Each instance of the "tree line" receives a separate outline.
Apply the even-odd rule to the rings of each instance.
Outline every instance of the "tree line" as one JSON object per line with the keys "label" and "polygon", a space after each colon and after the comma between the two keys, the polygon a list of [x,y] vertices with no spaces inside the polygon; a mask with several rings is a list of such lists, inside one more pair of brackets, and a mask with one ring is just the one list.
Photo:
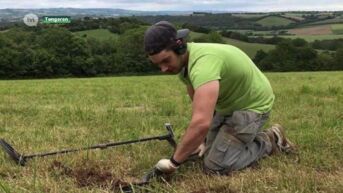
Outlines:
{"label": "tree line", "polygon": [[0,78],[53,77],[78,76],[98,76],[125,73],[139,73],[156,72],[157,70],[148,60],[144,52],[143,45],[143,35],[146,27],[139,27],[127,30],[116,39],[109,39],[105,41],[100,41],[94,38],[86,37],[81,37],[64,28],[58,27],[33,29],[23,28],[13,28],[4,33],[0,33]]}
{"label": "tree line", "polygon": [[[284,38],[279,36],[275,36],[268,38],[261,36],[255,37],[251,37],[247,35],[238,32],[230,31],[221,31],[220,34],[225,37],[242,41],[249,43],[254,43],[269,44],[276,45],[284,41],[289,38]],[[322,40],[315,40],[314,42],[310,42],[308,45],[313,48],[315,49],[324,50],[335,51],[341,48],[343,48],[343,40],[341,37],[340,39]],[[299,39],[296,41],[301,41],[300,38],[296,38]]]}
{"label": "tree line", "polygon": [[[26,27],[14,27],[0,34],[0,78],[40,78],[74,76],[78,77],[91,76],[102,76],[118,74],[139,73],[139,74],[154,73],[158,72],[157,68],[151,64],[144,52],[143,44],[144,32],[148,26],[144,24],[142,25],[135,21],[120,19],[117,26],[119,26],[120,32],[119,38],[102,41],[89,37],[82,37],[71,32],[77,29],[93,29],[104,28],[109,29],[108,22],[116,22],[111,20],[101,23],[90,21],[86,19],[72,25],[66,26],[45,26],[32,28]],[[342,40],[337,40],[329,41],[326,40],[309,43],[302,39],[288,40],[290,39],[275,39],[276,48],[268,52],[258,51],[254,59],[253,59],[259,68],[265,71],[305,71],[328,70],[343,70],[343,55]],[[204,35],[193,39],[194,42],[207,42],[224,43],[221,34],[215,31],[210,30]],[[208,30],[207,28],[192,26],[188,26],[194,29],[204,31]],[[332,50],[334,51],[319,51],[315,49],[322,49]]]}
{"label": "tree line", "polygon": [[256,53],[254,60],[255,64],[263,71],[276,71],[280,72],[295,71],[324,71],[339,70],[343,70],[343,48],[338,48],[335,52],[323,51],[319,51],[313,48],[304,40],[299,38],[299,39],[290,40],[288,39],[282,41],[276,45],[276,48],[268,52],[260,50]]}

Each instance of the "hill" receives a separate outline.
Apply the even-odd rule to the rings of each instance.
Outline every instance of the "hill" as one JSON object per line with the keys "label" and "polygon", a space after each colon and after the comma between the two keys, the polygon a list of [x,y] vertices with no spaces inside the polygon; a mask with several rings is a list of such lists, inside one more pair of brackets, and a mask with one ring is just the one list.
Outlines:
{"label": "hill", "polygon": [[295,22],[290,19],[284,18],[285,17],[275,16],[266,16],[268,17],[263,17],[263,18],[258,20],[257,23],[262,25],[263,26],[269,27],[276,26],[286,26],[292,23],[294,23]]}
{"label": "hill", "polygon": [[334,34],[343,34],[343,24],[333,24],[335,25],[331,25],[331,29]]}
{"label": "hill", "polygon": [[[224,42],[227,44],[229,44],[237,47],[244,51],[250,58],[254,58],[258,50],[262,50],[266,52],[274,48],[276,46],[272,45],[255,43],[249,43],[241,41],[223,37]],[[205,34],[201,33],[193,32],[190,34],[191,38],[192,39],[197,38]]]}
{"label": "hill", "polygon": [[332,32],[331,25],[319,25],[317,26],[312,26],[301,28],[297,28],[288,30],[289,33],[296,35],[328,35],[332,34]]}
{"label": "hill", "polygon": [[[249,43],[232,39],[227,38],[223,38],[225,42],[225,43],[236,46],[237,47],[241,49],[245,52],[253,59],[257,51],[261,49],[267,52],[275,47],[274,45],[263,44],[253,43]],[[119,35],[112,33],[105,29],[98,29],[94,30],[88,30],[77,32],[73,32],[76,34],[85,37],[92,37],[102,41],[111,38],[116,39],[120,36]],[[191,32],[190,37],[191,35],[191,39],[193,39],[201,36],[204,35],[203,33]]]}
{"label": "hill", "polygon": [[264,44],[254,43],[249,43],[237,40],[227,38],[223,38],[226,43],[237,47],[244,51],[250,58],[254,58],[258,50],[262,50],[266,52],[267,52],[275,48],[275,46],[273,45]]}

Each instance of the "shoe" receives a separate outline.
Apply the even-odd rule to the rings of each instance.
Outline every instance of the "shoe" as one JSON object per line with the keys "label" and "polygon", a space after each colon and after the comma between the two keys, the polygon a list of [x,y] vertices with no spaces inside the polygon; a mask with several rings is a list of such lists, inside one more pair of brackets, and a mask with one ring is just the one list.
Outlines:
{"label": "shoe", "polygon": [[296,150],[296,148],[294,144],[288,139],[287,138],[285,134],[285,129],[279,124],[274,124],[271,128],[266,131],[266,133],[268,136],[272,145],[272,150],[270,154],[273,154],[281,152],[290,153],[294,153]]}

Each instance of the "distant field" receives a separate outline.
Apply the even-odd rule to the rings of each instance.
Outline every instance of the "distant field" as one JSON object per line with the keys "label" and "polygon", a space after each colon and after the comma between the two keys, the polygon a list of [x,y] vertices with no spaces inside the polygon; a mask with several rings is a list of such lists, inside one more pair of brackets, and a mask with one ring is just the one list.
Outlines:
{"label": "distant field", "polygon": [[[343,38],[343,35],[292,35],[288,36],[278,36],[280,37],[293,39],[297,38],[301,38],[304,39],[309,42],[312,42],[316,40],[326,40],[339,39]],[[273,36],[264,36],[264,37],[269,38],[267,37],[271,38]]]}
{"label": "distant field", "polygon": [[[0,80],[0,138],[6,139],[21,153],[31,153],[89,146],[94,144],[123,141],[166,134],[164,123],[169,122],[173,124],[176,140],[179,141],[191,118],[191,101],[186,93],[186,89],[177,76],[142,76],[120,77],[53,79],[45,80]],[[342,151],[343,141],[343,72],[303,72],[301,73],[265,73],[272,85],[276,98],[270,119],[265,125],[266,129],[276,122],[284,125],[288,136],[299,148],[298,155],[287,155],[283,154],[267,157],[259,162],[253,167],[225,176],[204,175],[201,161],[183,164],[168,182],[164,180],[155,180],[143,190],[136,188],[136,193],[269,193],[275,192],[286,193],[341,193],[343,189],[343,155]],[[130,182],[140,178],[156,164],[159,159],[171,157],[173,150],[166,141],[155,141],[100,150],[95,150],[30,160],[25,167],[21,167],[12,162],[0,148],[0,193],[120,193],[119,187],[112,186],[117,179]]]}
{"label": "distant field", "polygon": [[263,44],[253,43],[249,43],[236,40],[227,38],[223,38],[227,44],[229,44],[237,47],[244,51],[250,58],[254,58],[258,50],[262,50],[266,52],[275,48],[275,46],[273,45]]}
{"label": "distant field", "polygon": [[86,35],[88,37],[92,37],[102,41],[110,38],[117,39],[118,37],[119,36],[115,34],[110,32],[109,30],[105,29],[97,29],[93,30],[88,30],[77,32],[75,32],[75,34],[82,36]]}
{"label": "distant field", "polygon": [[343,24],[333,24],[335,25],[331,25],[331,28],[334,34],[343,34]]}
{"label": "distant field", "polygon": [[327,35],[332,34],[331,25],[319,25],[321,26],[306,27],[302,28],[298,28],[289,30],[289,33],[297,35]]}
{"label": "distant field", "polygon": [[242,34],[251,33],[257,35],[257,34],[260,35],[272,35],[276,33],[278,33],[276,32],[280,30],[272,31],[273,30],[267,31],[263,31],[247,30],[243,30],[231,29],[227,29],[227,31],[232,31],[237,32]]}
{"label": "distant field", "polygon": [[304,15],[302,14],[288,13],[287,13],[282,16],[285,16],[283,17],[292,18],[300,21],[305,19],[302,17]]}
{"label": "distant field", "polygon": [[[324,24],[326,25],[321,25],[306,27],[292,29],[288,30],[288,33],[293,34],[295,35],[279,35],[279,37],[294,39],[297,38],[301,38],[306,40],[310,42],[317,40],[323,40],[338,39],[343,38],[343,24]],[[268,31],[262,31],[244,30],[246,31],[241,31],[242,33],[247,32],[251,32],[254,34],[259,34],[266,38],[269,38],[274,37],[270,34],[272,33],[276,33],[278,32]]]}
{"label": "distant field", "polygon": [[256,22],[264,26],[282,26],[287,25],[291,23],[295,23],[293,21],[285,18],[274,16],[271,16],[264,18]]}
{"label": "distant field", "polygon": [[339,16],[341,17],[332,18],[334,19],[329,19],[325,20],[312,23],[311,23],[308,25],[315,24],[326,24],[339,23],[343,23],[343,16]]}
{"label": "distant field", "polygon": [[244,18],[256,18],[265,16],[268,14],[262,14],[264,13],[258,14],[259,13],[254,14],[240,13],[233,13],[235,14],[231,14],[234,16]]}
{"label": "distant field", "polygon": [[288,16],[297,17],[301,17],[302,18],[304,16],[309,15],[311,14],[307,13],[303,12],[305,13],[285,13],[284,15]]}
{"label": "distant field", "polygon": [[[257,51],[261,49],[267,52],[268,51],[272,49],[276,46],[272,45],[264,44],[253,43],[249,43],[232,39],[223,37],[224,41],[228,44],[233,45],[239,48],[249,55],[250,58],[254,58],[255,55]],[[192,39],[195,38],[205,35],[201,33],[191,32],[190,36],[191,36]]]}

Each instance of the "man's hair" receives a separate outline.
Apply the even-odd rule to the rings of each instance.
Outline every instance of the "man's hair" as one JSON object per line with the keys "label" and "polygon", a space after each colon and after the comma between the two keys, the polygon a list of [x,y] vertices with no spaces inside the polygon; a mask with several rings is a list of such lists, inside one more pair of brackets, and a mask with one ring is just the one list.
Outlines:
{"label": "man's hair", "polygon": [[145,32],[144,39],[144,46],[145,52],[149,55],[153,55],[158,53],[165,49],[170,49],[174,50],[177,54],[182,54],[185,52],[186,48],[186,44],[184,38],[189,34],[189,30],[187,29],[176,30],[176,28],[170,23],[166,21],[161,21],[157,23],[148,28]]}

